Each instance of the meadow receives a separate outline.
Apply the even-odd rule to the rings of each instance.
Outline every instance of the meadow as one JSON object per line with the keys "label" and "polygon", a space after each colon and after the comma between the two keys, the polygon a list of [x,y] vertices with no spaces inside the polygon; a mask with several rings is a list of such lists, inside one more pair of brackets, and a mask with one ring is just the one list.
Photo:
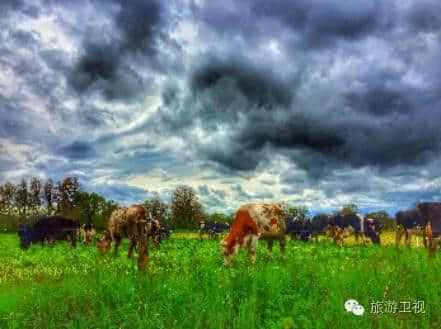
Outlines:
{"label": "meadow", "polygon": [[[18,237],[13,234],[0,234],[0,328],[246,328],[441,328],[441,253],[429,260],[425,248],[394,249],[392,233],[383,234],[383,246],[358,246],[351,241],[342,249],[325,240],[318,243],[294,241],[288,241],[286,256],[281,260],[278,245],[269,260],[265,260],[266,244],[260,243],[257,262],[255,266],[248,266],[246,253],[242,250],[231,267],[223,267],[217,241],[204,240],[202,244],[194,233],[178,233],[162,243],[159,249],[149,245],[150,260],[148,271],[138,272],[135,257],[131,261],[126,258],[127,240],[117,256],[99,254],[95,246],[79,246],[75,251],[65,242],[52,247],[33,246],[25,252],[18,247]],[[370,312],[372,301],[416,301],[425,301],[424,313],[374,314]],[[345,311],[344,302],[351,297],[365,307],[365,314],[361,317]]]}

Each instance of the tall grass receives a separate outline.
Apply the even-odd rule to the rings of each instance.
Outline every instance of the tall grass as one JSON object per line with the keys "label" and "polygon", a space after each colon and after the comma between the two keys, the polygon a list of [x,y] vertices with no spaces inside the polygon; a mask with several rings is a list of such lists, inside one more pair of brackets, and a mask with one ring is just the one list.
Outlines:
{"label": "tall grass", "polygon": [[[24,252],[19,249],[17,238],[13,235],[2,234],[0,238],[0,328],[352,328],[441,328],[441,255],[430,261],[424,248],[394,250],[393,246],[347,246],[341,249],[324,240],[317,244],[289,241],[285,259],[281,261],[278,247],[268,262],[263,259],[267,249],[262,243],[259,248],[257,265],[249,267],[245,252],[241,252],[231,267],[223,267],[217,242],[206,240],[202,243],[195,239],[173,238],[164,242],[159,249],[150,248],[150,264],[147,273],[138,273],[135,260],[126,259],[127,243],[121,248],[119,256],[100,256],[94,246],[81,246],[75,251],[67,244],[59,243],[53,248],[36,245]],[[370,314],[370,302],[376,300],[425,301],[425,313]],[[343,303],[350,298],[357,299],[366,309],[364,316],[358,317],[344,310]]]}

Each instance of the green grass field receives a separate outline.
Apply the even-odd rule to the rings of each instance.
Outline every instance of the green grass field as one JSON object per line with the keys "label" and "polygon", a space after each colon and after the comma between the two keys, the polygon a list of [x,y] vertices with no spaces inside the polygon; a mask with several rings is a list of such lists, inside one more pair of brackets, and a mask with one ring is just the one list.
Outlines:
{"label": "green grass field", "polygon": [[[100,256],[95,246],[80,246],[75,251],[66,243],[59,243],[53,248],[36,245],[24,252],[19,249],[17,236],[3,233],[0,237],[0,328],[245,328],[441,328],[441,253],[434,259],[428,259],[427,251],[421,248],[395,250],[391,245],[366,247],[350,245],[340,248],[322,240],[319,244],[288,241],[286,257],[282,262],[277,244],[270,260],[264,261],[266,246],[260,243],[257,264],[249,267],[245,251],[241,251],[231,268],[223,267],[217,242],[207,240],[203,242],[180,235],[163,242],[160,249],[150,248],[150,264],[146,273],[138,273],[135,260],[126,259],[127,240],[117,257],[110,255]],[[425,302],[425,313],[370,314],[372,301],[410,301],[421,300]],[[365,315],[358,317],[344,310],[344,302],[351,297],[365,307]]]}

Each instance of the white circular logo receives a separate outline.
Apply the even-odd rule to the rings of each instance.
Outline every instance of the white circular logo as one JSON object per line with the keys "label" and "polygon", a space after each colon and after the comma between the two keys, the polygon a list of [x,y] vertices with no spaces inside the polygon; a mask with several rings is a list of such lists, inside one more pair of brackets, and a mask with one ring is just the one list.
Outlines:
{"label": "white circular logo", "polygon": [[344,306],[347,312],[351,312],[355,315],[360,316],[364,314],[364,307],[358,303],[359,302],[353,299],[350,299],[345,302]]}

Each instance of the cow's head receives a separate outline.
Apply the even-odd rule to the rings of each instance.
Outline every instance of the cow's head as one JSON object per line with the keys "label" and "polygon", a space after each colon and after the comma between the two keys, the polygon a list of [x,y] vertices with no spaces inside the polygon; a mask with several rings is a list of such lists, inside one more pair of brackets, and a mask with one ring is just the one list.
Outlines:
{"label": "cow's head", "polygon": [[365,235],[369,237],[374,244],[380,244],[380,238],[381,228],[382,230],[381,222],[377,219],[370,218],[366,218],[365,221]]}
{"label": "cow's head", "polygon": [[224,264],[227,266],[231,264],[232,260],[237,253],[240,247],[239,242],[235,240],[230,243],[225,239],[220,242],[221,252],[224,259]]}
{"label": "cow's head", "polygon": [[103,236],[98,239],[97,242],[97,246],[99,250],[103,253],[105,253],[110,249],[112,240],[110,233],[106,231],[107,232],[104,232]]}
{"label": "cow's head", "polygon": [[28,227],[24,226],[20,226],[18,232],[18,233],[20,240],[20,247],[23,249],[28,249],[32,241],[32,229]]}

